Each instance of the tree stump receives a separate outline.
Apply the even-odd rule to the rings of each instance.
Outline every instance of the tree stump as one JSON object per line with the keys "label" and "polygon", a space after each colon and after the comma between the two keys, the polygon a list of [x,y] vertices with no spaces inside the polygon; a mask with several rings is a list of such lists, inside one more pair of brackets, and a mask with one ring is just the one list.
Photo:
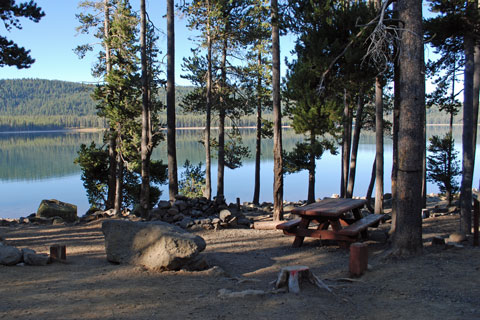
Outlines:
{"label": "tree stump", "polygon": [[288,266],[281,269],[278,276],[275,286],[277,289],[283,287],[287,287],[289,292],[296,293],[300,293],[300,288],[299,281],[306,280],[320,288],[325,288],[327,291],[332,292],[331,289],[309,270],[309,267],[305,266]]}
{"label": "tree stump", "polygon": [[65,261],[66,259],[66,246],[64,245],[55,245],[50,247],[50,260],[53,261]]}

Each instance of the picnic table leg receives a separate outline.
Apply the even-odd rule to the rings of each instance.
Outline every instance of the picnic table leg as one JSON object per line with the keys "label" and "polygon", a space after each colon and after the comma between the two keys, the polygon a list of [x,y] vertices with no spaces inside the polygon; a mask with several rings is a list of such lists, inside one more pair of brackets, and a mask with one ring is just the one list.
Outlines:
{"label": "picnic table leg", "polygon": [[[296,235],[292,246],[294,247],[298,247],[302,246],[305,236]],[[309,227],[310,220],[302,217],[301,221],[297,229],[297,230],[308,229],[308,225]]]}

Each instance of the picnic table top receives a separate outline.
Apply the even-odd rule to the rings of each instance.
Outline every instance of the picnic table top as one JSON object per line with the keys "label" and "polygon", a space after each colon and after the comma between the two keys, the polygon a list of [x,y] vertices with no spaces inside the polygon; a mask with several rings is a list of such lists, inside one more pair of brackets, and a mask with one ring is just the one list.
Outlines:
{"label": "picnic table top", "polygon": [[293,212],[291,213],[303,216],[321,217],[332,218],[336,218],[340,216],[344,213],[351,210],[363,207],[366,203],[366,200],[362,199],[338,198],[329,198],[302,207],[298,207],[291,211]]}

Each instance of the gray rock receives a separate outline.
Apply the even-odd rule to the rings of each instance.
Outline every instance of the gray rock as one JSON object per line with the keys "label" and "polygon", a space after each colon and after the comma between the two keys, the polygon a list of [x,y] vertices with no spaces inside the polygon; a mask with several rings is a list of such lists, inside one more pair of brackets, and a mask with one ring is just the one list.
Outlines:
{"label": "gray rock", "polygon": [[176,222],[182,221],[185,217],[183,214],[178,214],[173,217],[173,221]]}
{"label": "gray rock", "polygon": [[179,220],[178,224],[181,228],[186,229],[194,224],[194,220],[189,217],[184,217],[180,222]]}
{"label": "gray rock", "polygon": [[239,217],[238,220],[238,224],[241,225],[246,226],[250,226],[251,222],[248,218],[244,217]]}
{"label": "gray rock", "polygon": [[194,217],[199,217],[203,216],[203,212],[202,211],[193,209],[191,212],[191,216]]}
{"label": "gray rock", "polygon": [[52,224],[55,225],[61,225],[65,223],[64,219],[60,217],[54,217],[52,221]]}
{"label": "gray rock", "polygon": [[205,249],[206,245],[205,241],[200,237],[189,233],[177,227],[160,221],[150,222],[132,222],[120,220],[108,220],[103,222],[102,227],[102,231],[105,236],[105,244],[107,256],[107,260],[115,263],[139,265],[148,269],[159,270],[178,270],[194,261],[198,254]]}
{"label": "gray rock", "polygon": [[24,249],[22,250],[23,254],[23,260],[26,264],[34,266],[43,266],[47,264],[49,260],[49,256],[46,254],[37,254],[34,250],[30,249]]}
{"label": "gray rock", "polygon": [[40,217],[49,218],[56,217],[60,217],[68,222],[73,222],[77,220],[77,206],[75,205],[59,201],[60,200],[51,199],[53,200],[42,200],[42,201],[37,211],[36,217]]}
{"label": "gray rock", "polygon": [[175,207],[171,207],[173,208],[168,209],[167,213],[169,214],[167,215],[173,216],[177,216],[175,215],[179,214],[179,210]]}
{"label": "gray rock", "polygon": [[12,246],[0,246],[0,264],[3,265],[9,265],[7,266],[15,265],[21,262],[23,257],[22,251]]}
{"label": "gray rock", "polygon": [[174,202],[174,206],[176,206],[179,210],[180,211],[185,211],[183,210],[187,209],[187,203],[183,200],[177,200]]}
{"label": "gray rock", "polygon": [[232,214],[230,210],[224,209],[225,210],[221,210],[219,214],[219,217],[222,222],[227,222],[232,218]]}
{"label": "gray rock", "polygon": [[459,243],[467,240],[466,235],[463,233],[456,232],[456,233],[451,234],[448,239],[448,242],[457,243]]}
{"label": "gray rock", "polygon": [[168,201],[163,200],[159,202],[157,207],[160,209],[169,209],[171,206],[170,202]]}
{"label": "gray rock", "polygon": [[444,246],[445,244],[445,239],[439,236],[436,236],[432,238],[432,246],[438,245],[440,246]]}

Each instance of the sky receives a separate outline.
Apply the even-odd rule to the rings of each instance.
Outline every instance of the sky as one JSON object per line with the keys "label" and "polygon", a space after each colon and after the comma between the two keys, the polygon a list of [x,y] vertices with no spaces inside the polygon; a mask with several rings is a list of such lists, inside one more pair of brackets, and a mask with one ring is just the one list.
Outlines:
{"label": "sky", "polygon": [[[80,82],[99,82],[91,74],[91,69],[96,60],[96,54],[90,53],[83,59],[79,59],[73,50],[78,45],[88,43],[95,43],[93,36],[78,35],[75,29],[79,24],[74,14],[82,12],[77,8],[79,0],[35,0],[36,4],[41,7],[46,14],[38,24],[24,18],[20,18],[22,30],[13,29],[9,33],[0,23],[0,34],[5,35],[11,40],[31,51],[31,55],[36,61],[29,69],[19,69],[15,67],[6,67],[0,68],[0,79],[27,78],[34,78]],[[186,20],[177,13],[175,23],[175,41],[176,49],[175,60],[176,68],[175,72],[177,85],[190,85],[188,81],[180,77],[183,58],[191,55],[191,48],[196,47],[195,34],[186,27]],[[163,53],[162,59],[166,63],[166,10],[166,1],[146,0],[147,11],[154,24],[162,32],[158,44]],[[281,38],[282,64],[294,45],[294,36],[287,36]],[[139,10],[139,0],[130,1],[134,10]],[[285,74],[285,64],[281,68]],[[97,45],[95,53],[100,47]]]}
{"label": "sky", "polygon": [[[46,14],[38,24],[24,18],[20,19],[22,30],[13,29],[9,32],[0,23],[0,33],[13,41],[31,51],[31,55],[36,61],[29,69],[19,69],[15,67],[6,67],[0,68],[0,79],[33,78],[90,83],[95,83],[100,80],[91,76],[91,69],[96,60],[96,53],[88,53],[84,59],[79,59],[72,49],[81,44],[97,42],[93,36],[78,34],[75,29],[79,24],[75,15],[81,12],[78,6],[79,0],[34,0]],[[176,50],[175,59],[175,80],[177,85],[190,85],[189,81],[179,77],[183,72],[181,68],[183,58],[191,55],[191,49],[197,46],[195,33],[186,27],[186,19],[177,13],[175,24],[175,39]],[[163,53],[162,59],[166,64],[166,5],[165,1],[146,0],[147,11],[152,21],[161,32],[158,45]],[[281,49],[281,74],[285,77],[285,57],[291,61],[294,57],[291,53],[294,47],[295,38],[292,34],[282,37],[280,41]],[[139,0],[132,0],[131,3],[134,10],[139,10]],[[433,52],[427,48],[425,52],[425,59],[432,58]],[[424,12],[428,13],[427,5],[424,1]],[[97,45],[94,52],[98,52],[99,46]]]}

